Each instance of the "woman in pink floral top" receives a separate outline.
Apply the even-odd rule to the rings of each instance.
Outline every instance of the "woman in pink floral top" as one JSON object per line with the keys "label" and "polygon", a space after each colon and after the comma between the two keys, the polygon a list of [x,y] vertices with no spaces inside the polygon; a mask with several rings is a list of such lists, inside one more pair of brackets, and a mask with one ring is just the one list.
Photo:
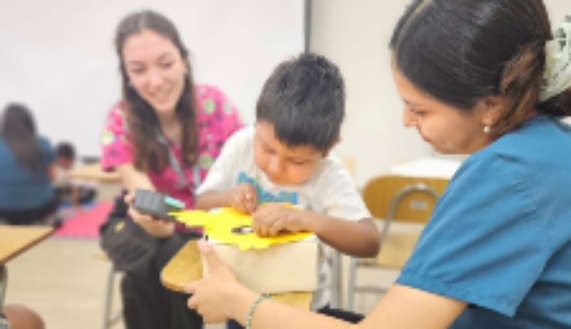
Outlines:
{"label": "woman in pink floral top", "polygon": [[[205,178],[208,171],[219,154],[224,143],[228,137],[242,126],[237,110],[227,97],[218,89],[212,86],[200,85],[195,87],[198,109],[199,142],[198,160],[196,164],[200,171],[201,181]],[[135,155],[134,144],[130,136],[126,118],[125,105],[122,101],[114,107],[109,114],[102,136],[102,166],[104,171],[112,171],[121,165],[134,163]],[[170,162],[163,171],[159,172],[150,171],[146,172],[155,190],[173,197],[186,203],[188,209],[194,209],[193,191],[196,186],[182,186],[177,184],[180,179]],[[181,164],[182,162],[181,147],[166,137],[171,150]],[[183,171],[186,178],[192,184],[197,185],[194,181],[193,167],[186,167]]]}
{"label": "woman in pink floral top", "polygon": [[[115,268],[126,273],[122,285],[124,319],[128,329],[165,328],[202,328],[202,317],[185,307],[186,297],[163,288],[160,282],[160,271],[173,255],[190,239],[197,236],[176,228],[174,224],[139,213],[130,207],[133,192],[139,188],[161,192],[185,202],[187,208],[194,208],[194,191],[204,178],[228,137],[242,126],[237,110],[230,101],[220,90],[210,86],[194,86],[187,51],[173,23],[159,13],[143,10],[123,18],[117,29],[115,44],[120,63],[124,98],[109,113],[102,135],[102,166],[104,170],[118,172],[128,193],[127,197],[118,199],[107,223],[102,226],[102,246],[113,261]],[[181,171],[185,180],[179,177]],[[170,157],[177,158],[175,163]]]}

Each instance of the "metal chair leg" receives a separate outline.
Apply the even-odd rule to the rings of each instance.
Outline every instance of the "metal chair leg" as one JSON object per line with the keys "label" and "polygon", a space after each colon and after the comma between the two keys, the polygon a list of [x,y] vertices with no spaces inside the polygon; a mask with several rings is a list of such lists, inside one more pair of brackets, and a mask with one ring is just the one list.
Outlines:
{"label": "metal chair leg", "polygon": [[115,270],[112,264],[107,275],[107,279],[105,292],[104,303],[103,315],[102,324],[102,329],[107,329],[111,327],[114,322],[113,318],[109,320],[112,309],[113,292],[114,284]]}
{"label": "metal chair leg", "polygon": [[341,274],[342,268],[341,263],[342,257],[340,252],[334,249],[332,251],[332,266],[331,289],[332,293],[331,300],[331,308],[342,308],[342,272]]}
{"label": "metal chair leg", "polygon": [[349,271],[348,290],[347,300],[348,302],[347,309],[352,312],[354,312],[354,304],[355,294],[356,278],[357,258],[353,257],[351,257],[351,262]]}

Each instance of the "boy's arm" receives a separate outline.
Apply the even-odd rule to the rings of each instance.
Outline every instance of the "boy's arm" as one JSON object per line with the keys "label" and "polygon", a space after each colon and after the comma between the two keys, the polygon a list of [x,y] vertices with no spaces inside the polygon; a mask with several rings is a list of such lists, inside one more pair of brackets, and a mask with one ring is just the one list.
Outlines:
{"label": "boy's arm", "polygon": [[231,207],[239,211],[247,214],[251,214],[255,212],[257,208],[257,196],[255,188],[250,183],[243,183],[233,188],[218,192],[209,192],[202,195],[197,199],[196,205],[196,209],[207,210],[224,207]]}
{"label": "boy's arm", "polygon": [[207,192],[199,196],[198,197],[196,203],[196,209],[201,210],[209,210],[217,208],[228,207],[229,205],[228,201],[231,190],[225,190],[227,191],[213,192]]}
{"label": "boy's arm", "polygon": [[76,207],[80,206],[79,202],[80,190],[80,186],[79,186],[76,184],[70,184],[71,189],[70,194],[70,201],[72,205],[72,206]]}
{"label": "boy's arm", "polygon": [[235,177],[235,172],[239,165],[239,156],[244,153],[242,149],[244,144],[248,142],[248,134],[243,132],[237,132],[227,140],[220,154],[210,169],[205,180],[196,192],[197,196],[195,204],[196,209],[203,210],[209,210],[217,208],[232,206],[232,197],[234,193],[233,181]]}
{"label": "boy's arm", "polygon": [[330,161],[324,171],[320,173],[316,180],[315,186],[312,192],[312,204],[320,206],[319,212],[306,210],[298,210],[276,205],[267,206],[259,209],[254,215],[254,227],[257,233],[262,236],[272,236],[285,229],[293,232],[304,231],[314,232],[323,242],[340,251],[353,256],[364,257],[373,257],[379,252],[379,233],[364,202],[356,188],[351,176],[340,161],[332,158],[325,161]]}
{"label": "boy's arm", "polygon": [[336,217],[307,210],[300,210],[283,206],[278,204],[268,204],[254,213],[254,229],[259,236],[274,236],[283,230],[294,232],[314,232],[323,242],[340,251],[346,254],[359,257],[373,257],[377,255],[379,248],[379,233],[371,218],[366,218],[357,221]]}
{"label": "boy's arm", "polygon": [[357,221],[342,219],[309,211],[304,211],[303,217],[307,223],[307,230],[315,233],[323,242],[344,253],[353,256],[364,258],[376,256],[379,250],[380,244],[379,232],[372,219],[367,218]]}

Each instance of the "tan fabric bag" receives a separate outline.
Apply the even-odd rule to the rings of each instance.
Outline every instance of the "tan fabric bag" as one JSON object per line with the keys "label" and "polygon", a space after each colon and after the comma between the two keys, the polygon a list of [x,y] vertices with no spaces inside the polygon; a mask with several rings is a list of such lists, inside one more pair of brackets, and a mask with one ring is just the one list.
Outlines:
{"label": "tan fabric bag", "polygon": [[[220,261],[233,272],[241,283],[250,289],[260,293],[308,292],[318,290],[318,240],[315,236],[302,241],[273,245],[267,249],[243,251],[234,246],[224,244],[214,241],[210,241]],[[208,272],[207,265],[203,258],[204,272]]]}

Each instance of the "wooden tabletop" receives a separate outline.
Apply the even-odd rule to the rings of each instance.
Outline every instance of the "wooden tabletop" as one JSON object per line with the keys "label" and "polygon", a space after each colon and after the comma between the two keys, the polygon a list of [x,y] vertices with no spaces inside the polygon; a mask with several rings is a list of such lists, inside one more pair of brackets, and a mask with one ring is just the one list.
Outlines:
{"label": "wooden tabletop", "polygon": [[70,171],[67,175],[69,178],[74,179],[86,180],[102,182],[118,182],[122,180],[117,172],[106,172],[101,169],[100,163],[94,163],[82,166],[81,166]]}
{"label": "wooden tabletop", "polygon": [[45,226],[12,226],[0,225],[0,265],[4,265],[9,261],[47,238],[53,233],[53,228]]}
{"label": "wooden tabletop", "polygon": [[[203,275],[202,259],[197,245],[197,241],[190,241],[175,255],[163,270],[161,274],[161,279],[164,285],[169,288],[176,291],[182,291],[184,286],[195,281],[202,279]],[[310,309],[313,293],[311,292],[292,292],[294,293],[272,294],[273,299],[282,303],[308,310]]]}

